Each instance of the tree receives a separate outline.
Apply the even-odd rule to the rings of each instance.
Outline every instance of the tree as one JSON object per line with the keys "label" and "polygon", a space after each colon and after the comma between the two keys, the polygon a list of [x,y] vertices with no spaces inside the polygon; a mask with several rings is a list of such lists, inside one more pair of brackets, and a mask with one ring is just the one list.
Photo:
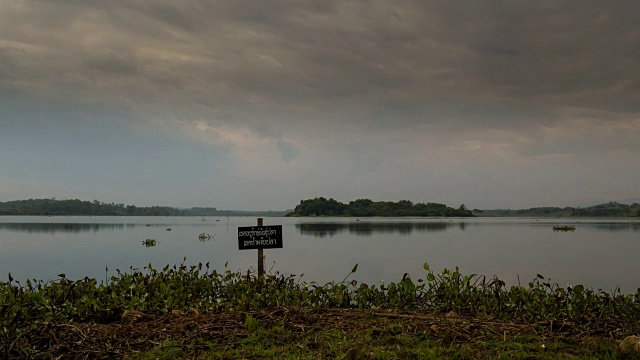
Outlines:
{"label": "tree", "polygon": [[440,203],[419,203],[415,204],[408,200],[401,200],[397,202],[387,201],[383,201],[375,202],[369,199],[360,199],[344,204],[337,201],[331,198],[327,200],[325,197],[317,197],[313,199],[301,200],[300,203],[289,216],[340,216],[344,215],[351,216],[382,216],[386,217],[391,216],[474,216],[463,203],[458,210]]}

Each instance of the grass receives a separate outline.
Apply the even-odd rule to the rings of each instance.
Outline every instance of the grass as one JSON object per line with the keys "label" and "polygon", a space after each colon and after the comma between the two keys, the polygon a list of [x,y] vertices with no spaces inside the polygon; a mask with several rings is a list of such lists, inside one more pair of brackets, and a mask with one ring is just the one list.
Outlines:
{"label": "grass", "polygon": [[[341,314],[340,325],[329,326],[322,324],[305,329],[293,327],[281,318],[261,321],[259,327],[241,336],[229,337],[219,341],[199,338],[188,343],[172,340],[153,350],[133,354],[133,359],[180,359],[184,358],[205,359],[269,358],[274,359],[311,359],[326,358],[349,359],[565,359],[569,358],[584,359],[609,359],[638,358],[618,352],[616,341],[609,339],[545,338],[533,335],[523,335],[509,336],[506,340],[501,336],[484,336],[478,334],[477,338],[465,338],[455,339],[445,334],[434,332],[423,322],[405,318],[381,319],[369,314],[362,316],[362,311],[351,311]],[[336,314],[319,313],[320,317],[327,321],[335,320]]]}
{"label": "grass", "polygon": [[343,281],[321,285],[303,280],[302,276],[271,274],[259,279],[252,273],[211,270],[208,263],[188,267],[183,264],[159,269],[149,266],[115,274],[99,285],[96,279],[71,280],[64,278],[49,282],[30,280],[23,284],[9,277],[9,282],[0,282],[0,352],[6,359],[71,357],[164,359],[179,358],[348,358],[361,359],[450,358],[455,359],[488,358],[520,358],[551,359],[572,356],[579,358],[634,358],[617,351],[617,342],[626,336],[640,332],[640,294],[595,291],[580,285],[563,288],[539,275],[525,286],[508,287],[498,278],[461,274],[457,268],[436,273],[425,264],[425,277],[414,281],[406,274],[398,283],[375,285],[360,284],[348,278],[357,271],[357,264]]}

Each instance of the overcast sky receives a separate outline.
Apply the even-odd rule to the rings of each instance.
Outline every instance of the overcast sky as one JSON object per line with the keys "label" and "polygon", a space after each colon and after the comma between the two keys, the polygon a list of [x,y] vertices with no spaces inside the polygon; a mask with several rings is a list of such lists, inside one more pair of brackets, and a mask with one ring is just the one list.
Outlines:
{"label": "overcast sky", "polygon": [[112,0],[106,1],[0,0],[0,201],[40,197],[73,198],[139,205],[200,206],[248,210],[293,208],[302,199],[322,196],[346,202],[360,198],[441,202],[456,207],[464,203],[470,208],[525,208],[537,206],[563,206],[640,197],[640,1],[561,1],[282,1]]}

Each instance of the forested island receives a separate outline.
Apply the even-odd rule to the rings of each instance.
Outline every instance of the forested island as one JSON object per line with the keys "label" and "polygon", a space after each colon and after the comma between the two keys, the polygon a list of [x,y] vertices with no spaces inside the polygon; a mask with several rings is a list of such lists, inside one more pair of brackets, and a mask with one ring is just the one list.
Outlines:
{"label": "forested island", "polygon": [[424,216],[463,217],[469,217],[473,216],[472,212],[463,205],[456,209],[440,203],[414,203],[408,200],[401,200],[397,202],[387,201],[373,201],[369,199],[359,199],[345,204],[337,201],[331,198],[327,199],[323,197],[317,197],[313,199],[302,200],[288,216],[341,216],[364,217],[376,216],[383,217]]}
{"label": "forested island", "polygon": [[101,202],[97,200],[91,201],[82,201],[77,199],[69,200],[43,199],[30,199],[28,200],[20,200],[0,202],[0,215],[33,215],[56,216],[283,216],[289,211],[251,211],[229,210],[219,210],[214,207],[207,207],[177,208],[164,206],[139,207],[132,205],[119,204]]}
{"label": "forested island", "polygon": [[344,204],[331,198],[317,197],[313,199],[302,200],[298,206],[286,216],[338,216],[365,217],[369,216],[390,217],[413,216],[421,217],[426,216],[455,217],[524,217],[528,216],[545,217],[640,217],[640,203],[626,204],[615,202],[611,202],[585,207],[538,207],[517,210],[505,209],[482,210],[478,209],[469,210],[464,204],[456,208],[439,203],[413,203],[407,200],[401,200],[397,202],[387,201],[373,201],[369,199],[360,199]]}

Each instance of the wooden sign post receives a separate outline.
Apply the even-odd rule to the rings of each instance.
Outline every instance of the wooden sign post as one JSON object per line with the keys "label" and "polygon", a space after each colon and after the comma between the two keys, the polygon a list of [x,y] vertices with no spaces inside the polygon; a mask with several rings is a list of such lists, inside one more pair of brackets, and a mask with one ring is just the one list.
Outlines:
{"label": "wooden sign post", "polygon": [[263,225],[263,218],[257,218],[257,227],[238,227],[238,241],[240,250],[257,249],[258,251],[258,276],[260,277],[264,276],[264,258],[263,249],[268,248],[283,248],[282,233],[282,225],[266,226]]}
{"label": "wooden sign post", "polygon": [[[264,275],[264,261],[263,248],[261,247],[259,248],[258,249],[258,277],[263,277]],[[263,224],[263,218],[258,218],[257,221],[257,226],[262,228]]]}

